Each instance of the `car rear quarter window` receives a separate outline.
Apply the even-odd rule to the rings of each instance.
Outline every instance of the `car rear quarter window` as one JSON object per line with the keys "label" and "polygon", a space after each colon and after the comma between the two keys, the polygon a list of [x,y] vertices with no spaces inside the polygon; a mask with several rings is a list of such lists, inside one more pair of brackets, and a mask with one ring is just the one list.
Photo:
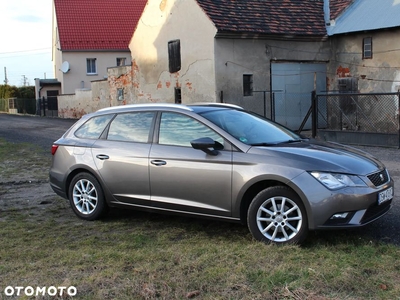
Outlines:
{"label": "car rear quarter window", "polygon": [[94,117],[90,119],[86,122],[75,132],[75,136],[81,138],[94,139],[98,139],[114,115],[115,114],[111,114],[107,115],[103,115]]}
{"label": "car rear quarter window", "polygon": [[210,128],[198,121],[188,116],[181,114],[164,112],[161,117],[160,129],[159,136],[159,144],[167,145],[184,146],[191,147],[191,141],[196,139],[205,137],[209,137],[218,142],[223,143],[223,138]]}
{"label": "car rear quarter window", "polygon": [[150,131],[154,117],[155,113],[153,112],[137,112],[133,113],[126,113],[117,115],[115,119],[111,122],[107,138],[108,140],[121,141],[137,142],[146,143],[149,141],[149,137]]}

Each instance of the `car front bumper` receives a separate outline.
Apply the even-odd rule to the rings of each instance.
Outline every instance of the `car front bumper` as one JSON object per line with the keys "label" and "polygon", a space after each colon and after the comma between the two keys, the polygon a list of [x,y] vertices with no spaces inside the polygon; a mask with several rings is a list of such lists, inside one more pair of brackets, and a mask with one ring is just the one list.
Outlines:
{"label": "car front bumper", "polygon": [[306,207],[310,229],[349,228],[363,226],[378,219],[387,213],[391,207],[392,199],[387,199],[379,205],[378,199],[381,192],[392,189],[392,196],[394,189],[394,183],[392,179],[383,185],[376,187],[369,186],[361,187],[348,187],[336,190],[330,190],[314,179],[309,173],[305,172],[291,181],[294,185],[293,187],[302,198]]}

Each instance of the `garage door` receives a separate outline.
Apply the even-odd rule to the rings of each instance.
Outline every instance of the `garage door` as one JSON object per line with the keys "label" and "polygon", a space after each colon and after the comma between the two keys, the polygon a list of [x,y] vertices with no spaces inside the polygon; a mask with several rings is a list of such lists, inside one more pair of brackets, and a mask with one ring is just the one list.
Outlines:
{"label": "garage door", "polygon": [[[280,123],[294,130],[298,130],[311,105],[311,94],[314,89],[314,78],[316,78],[316,92],[318,93],[326,91],[326,63],[301,63],[295,62],[291,63],[285,62],[280,63],[278,62],[271,64],[271,70],[272,90],[275,96],[275,120]],[[311,129],[311,119],[310,118],[303,129]]]}

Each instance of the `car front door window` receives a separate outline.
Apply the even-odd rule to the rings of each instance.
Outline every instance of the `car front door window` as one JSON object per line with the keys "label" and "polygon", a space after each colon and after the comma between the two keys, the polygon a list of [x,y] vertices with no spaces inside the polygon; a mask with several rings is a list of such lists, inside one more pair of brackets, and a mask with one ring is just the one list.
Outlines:
{"label": "car front door window", "polygon": [[215,132],[205,125],[194,119],[187,116],[181,114],[175,113],[163,112],[161,119],[159,137],[159,144],[164,145],[182,146],[191,147],[191,141],[196,139],[205,137],[209,137],[218,142],[223,143],[223,138]]}

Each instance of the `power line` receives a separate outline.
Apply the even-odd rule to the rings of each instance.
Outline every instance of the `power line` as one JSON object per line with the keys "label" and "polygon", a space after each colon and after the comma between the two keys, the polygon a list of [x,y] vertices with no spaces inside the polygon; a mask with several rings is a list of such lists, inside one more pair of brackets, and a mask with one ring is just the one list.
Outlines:
{"label": "power line", "polygon": [[51,47],[47,47],[45,48],[36,49],[26,50],[13,51],[9,52],[0,52],[0,55],[5,54],[11,54],[18,53],[31,52],[43,50],[47,50],[51,49],[49,50],[53,49]]}

